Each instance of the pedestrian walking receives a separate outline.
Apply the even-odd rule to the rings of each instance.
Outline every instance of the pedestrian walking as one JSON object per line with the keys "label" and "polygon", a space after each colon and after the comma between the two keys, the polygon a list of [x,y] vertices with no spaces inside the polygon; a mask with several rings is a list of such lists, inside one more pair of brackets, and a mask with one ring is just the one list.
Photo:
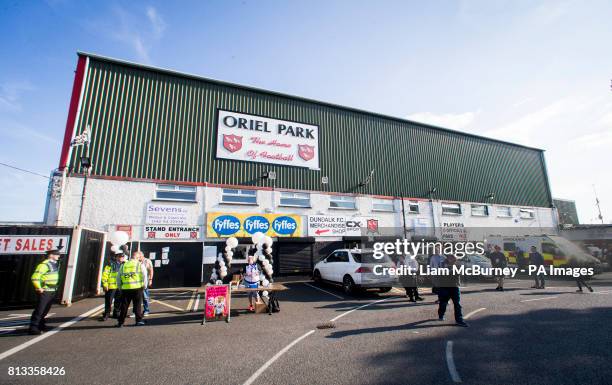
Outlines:
{"label": "pedestrian walking", "polygon": [[[493,268],[503,268],[507,267],[507,260],[506,256],[502,253],[499,245],[494,245],[494,251],[490,255],[491,263]],[[500,291],[504,291],[504,278],[505,278],[503,273],[497,273],[496,276],[498,287],[494,290]]]}
{"label": "pedestrian walking", "polygon": [[443,262],[441,267],[449,268],[449,275],[441,276],[439,280],[441,287],[438,287],[438,301],[439,299],[438,314],[439,320],[443,321],[449,299],[452,300],[454,309],[454,316],[456,324],[463,327],[468,327],[468,324],[463,320],[462,309],[460,301],[459,275],[454,273],[453,267],[456,263],[456,257],[453,255],[447,255],[445,262]]}
{"label": "pedestrian walking", "polygon": [[149,289],[152,285],[154,271],[152,262],[141,252],[140,255],[140,261],[146,273],[146,276],[144,280],[145,284],[143,291],[143,316],[148,316],[150,311],[149,306],[150,300]]}
{"label": "pedestrian walking", "polygon": [[128,312],[130,304],[133,302],[136,321],[136,326],[140,326],[144,325],[142,310],[143,290],[145,285],[144,280],[146,273],[140,261],[141,251],[133,251],[132,258],[121,266],[118,276],[118,285],[121,289],[122,293],[122,304],[117,327],[122,327]]}
{"label": "pedestrian walking", "polygon": [[[429,267],[435,269],[442,267],[442,265],[445,261],[445,257],[440,254],[442,253],[433,253],[429,258]],[[437,276],[433,275],[431,279],[432,285],[432,293],[434,294],[438,294],[438,289]],[[436,300],[435,303],[438,303],[438,300]]]}
{"label": "pedestrian walking", "polygon": [[540,267],[544,265],[545,263],[543,256],[537,250],[536,246],[531,246],[529,257],[530,264],[537,267],[535,278],[535,285],[531,288],[541,289],[545,289],[545,274],[538,271]]}
{"label": "pedestrian walking", "polygon": [[410,255],[406,255],[403,260],[398,260],[398,263],[404,266],[408,270],[410,270],[410,274],[406,274],[402,275],[400,279],[403,286],[408,297],[410,302],[423,301],[424,299],[419,295],[418,288],[418,272],[419,268],[418,261],[414,257]]}
{"label": "pedestrian walking", "polygon": [[[587,278],[587,276],[581,274],[574,278],[578,288],[575,292],[582,293],[583,293],[583,286],[587,288],[590,292],[594,291],[592,287],[586,282]],[[569,260],[567,265],[571,268],[578,268],[585,267],[584,265],[579,262],[577,258],[572,256]]]}
{"label": "pedestrian walking", "polygon": [[117,319],[121,305],[118,287],[118,276],[121,266],[124,262],[125,255],[121,251],[111,256],[110,260],[104,268],[102,275],[102,286],[105,296],[105,309],[100,321],[106,321],[111,315],[111,308],[112,310],[112,317]]}
{"label": "pedestrian walking", "polygon": [[29,329],[29,334],[34,335],[38,335],[47,330],[45,318],[49,311],[55,298],[59,279],[59,265],[58,261],[60,257],[60,251],[56,249],[46,251],[47,258],[37,266],[31,277],[31,280],[37,295],[37,301],[31,317]]}

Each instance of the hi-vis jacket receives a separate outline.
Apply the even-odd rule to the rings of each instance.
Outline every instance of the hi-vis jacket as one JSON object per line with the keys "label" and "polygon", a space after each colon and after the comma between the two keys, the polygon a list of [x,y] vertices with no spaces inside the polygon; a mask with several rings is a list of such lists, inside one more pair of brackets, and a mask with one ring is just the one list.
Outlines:
{"label": "hi-vis jacket", "polygon": [[48,259],[39,264],[36,268],[31,278],[32,283],[35,289],[42,289],[47,292],[55,292],[57,288],[59,279],[59,264],[55,262]]}
{"label": "hi-vis jacket", "polygon": [[102,286],[111,290],[118,288],[118,275],[120,268],[121,264],[115,262],[111,262],[105,266],[102,275]]}
{"label": "hi-vis jacket", "polygon": [[139,289],[145,286],[143,269],[142,264],[138,261],[132,259],[128,261],[121,265],[118,275],[118,285],[122,290]]}

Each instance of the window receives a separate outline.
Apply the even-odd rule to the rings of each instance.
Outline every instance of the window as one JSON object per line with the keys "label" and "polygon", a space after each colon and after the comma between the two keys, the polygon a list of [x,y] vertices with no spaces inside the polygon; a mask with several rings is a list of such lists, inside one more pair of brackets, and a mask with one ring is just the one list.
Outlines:
{"label": "window", "polygon": [[330,201],[330,208],[349,209],[356,209],[356,202],[355,197],[349,196],[331,196]]}
{"label": "window", "polygon": [[471,204],[471,215],[474,216],[487,216],[489,215],[488,210],[488,206],[486,205],[477,205],[473,204],[472,206]]}
{"label": "window", "polygon": [[419,213],[419,203],[416,201],[409,201],[408,204],[408,213],[417,214]]}
{"label": "window", "polygon": [[349,258],[348,253],[343,251],[344,252],[337,252],[338,262],[349,262]]}
{"label": "window", "polygon": [[373,210],[376,211],[382,211],[393,212],[394,210],[394,204],[393,200],[387,199],[373,199]]}
{"label": "window", "polygon": [[161,200],[168,200],[185,201],[196,202],[196,187],[194,186],[171,185],[167,184],[158,184],[156,188],[156,199]]}
{"label": "window", "polygon": [[461,205],[457,203],[442,203],[442,214],[445,215],[461,215],[462,211],[461,210]]}
{"label": "window", "polygon": [[308,207],[306,208],[311,207],[310,202],[310,193],[286,192],[281,192],[280,203],[281,206]]}
{"label": "window", "polygon": [[519,212],[520,214],[520,218],[527,219],[534,219],[535,217],[535,213],[533,209],[527,209],[521,208]]}
{"label": "window", "polygon": [[223,189],[222,199],[221,201],[222,203],[237,204],[250,204],[257,205],[257,190],[225,189]]}
{"label": "window", "polygon": [[513,252],[516,250],[516,244],[511,242],[508,242],[503,244],[503,249],[504,251]]}
{"label": "window", "polygon": [[507,206],[501,206],[497,207],[497,216],[499,217],[510,218],[512,215],[511,208]]}

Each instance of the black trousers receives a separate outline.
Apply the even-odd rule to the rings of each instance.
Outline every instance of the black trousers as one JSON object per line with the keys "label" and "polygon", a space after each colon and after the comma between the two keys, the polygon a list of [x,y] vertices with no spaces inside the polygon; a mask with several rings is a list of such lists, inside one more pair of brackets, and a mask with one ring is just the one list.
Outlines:
{"label": "black trousers", "polygon": [[545,278],[544,274],[536,274],[535,279],[535,286],[544,288],[545,286]]}
{"label": "black trousers", "polygon": [[404,287],[406,294],[410,299],[415,299],[419,297],[418,290],[418,288],[416,287]]}
{"label": "black trousers", "polygon": [[[105,292],[105,305],[104,316],[109,317],[111,313],[111,306],[113,309],[113,315],[118,316],[121,305],[120,299],[119,290],[115,289],[110,289]],[[114,307],[113,304],[113,299],[114,301]]]}
{"label": "black trousers", "polygon": [[439,303],[438,314],[441,319],[444,316],[448,302],[452,300],[454,308],[454,316],[456,322],[463,322],[462,309],[460,303],[460,289],[457,287],[439,287],[438,290],[438,295]]}
{"label": "black trousers", "polygon": [[137,323],[141,321],[143,317],[142,307],[143,297],[143,289],[141,288],[139,289],[129,289],[121,291],[122,302],[121,309],[119,317],[118,322],[121,326],[123,324],[127,315],[131,301],[134,305],[135,318]]}
{"label": "black trousers", "polygon": [[582,286],[584,286],[588,288],[589,289],[591,289],[589,285],[586,282],[584,277],[577,277],[576,280],[577,285],[579,290],[582,290]]}
{"label": "black trousers", "polygon": [[44,329],[45,323],[45,318],[49,311],[55,298],[56,292],[48,292],[46,291],[41,294],[37,294],[38,299],[31,317],[30,326],[30,330],[36,331]]}

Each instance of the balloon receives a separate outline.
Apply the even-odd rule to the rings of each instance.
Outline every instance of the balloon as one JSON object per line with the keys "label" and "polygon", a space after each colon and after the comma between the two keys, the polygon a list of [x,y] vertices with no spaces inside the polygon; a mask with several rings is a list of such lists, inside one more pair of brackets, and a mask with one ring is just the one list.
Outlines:
{"label": "balloon", "polygon": [[221,280],[217,280],[215,283],[215,284],[220,285],[223,283]]}
{"label": "balloon", "polygon": [[231,259],[233,257],[234,253],[232,251],[228,251],[226,254],[227,259]]}
{"label": "balloon", "polygon": [[126,232],[122,231],[116,231],[112,233],[111,233],[109,237],[110,242],[114,245],[120,246],[126,244],[129,240],[129,236]]}
{"label": "balloon", "polygon": [[270,282],[266,279],[264,278],[263,282],[262,280],[262,284],[265,288],[266,287],[268,286]]}
{"label": "balloon", "polygon": [[220,268],[226,267],[225,266],[225,262],[223,261],[219,261],[219,264]]}
{"label": "balloon", "polygon": [[218,262],[220,262],[224,260],[225,259],[221,256],[218,256],[217,259]]}
{"label": "balloon", "polygon": [[251,239],[254,244],[259,244],[265,235],[261,232],[257,232],[253,234]]}
{"label": "balloon", "polygon": [[266,261],[265,256],[261,255],[260,254],[258,260],[262,262]]}
{"label": "balloon", "polygon": [[267,254],[271,255],[272,253],[272,247],[270,247],[266,250]]}
{"label": "balloon", "polygon": [[263,291],[262,294],[263,297],[268,297],[269,294],[268,291]]}
{"label": "balloon", "polygon": [[270,264],[270,262],[266,259],[264,259],[262,263],[264,266],[269,266]]}
{"label": "balloon", "polygon": [[264,246],[262,242],[258,242],[256,245],[257,250],[263,250],[263,246]]}
{"label": "balloon", "polygon": [[269,247],[271,247],[273,243],[273,241],[271,237],[269,236],[265,236],[263,242],[263,243]]}
{"label": "balloon", "polygon": [[224,252],[229,252],[233,249],[229,246],[226,246],[224,250],[226,251]]}
{"label": "balloon", "polygon": [[232,256],[228,256],[227,259],[227,263],[230,264],[233,259],[233,258]]}
{"label": "balloon", "polygon": [[254,255],[256,256],[260,256],[263,255],[261,250],[258,249],[255,253]]}
{"label": "balloon", "polygon": [[226,245],[231,246],[229,247],[234,248],[238,246],[238,242],[237,238],[233,237],[229,237],[226,241]]}

